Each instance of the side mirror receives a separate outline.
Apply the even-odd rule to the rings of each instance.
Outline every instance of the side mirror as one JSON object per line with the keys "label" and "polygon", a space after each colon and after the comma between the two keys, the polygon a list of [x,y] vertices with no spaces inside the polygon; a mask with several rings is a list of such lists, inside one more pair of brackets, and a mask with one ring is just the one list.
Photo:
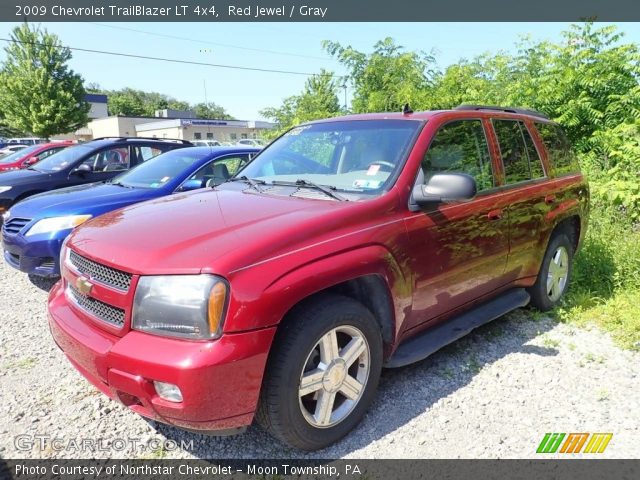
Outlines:
{"label": "side mirror", "polygon": [[70,172],[73,174],[76,174],[82,176],[83,176],[88,173],[92,173],[90,172],[92,171],[90,166],[86,164],[82,164]]}
{"label": "side mirror", "polygon": [[432,176],[426,184],[417,185],[413,188],[412,197],[415,204],[422,207],[442,203],[460,201],[467,201],[473,199],[477,193],[477,189],[475,179],[469,175],[460,173],[440,173]]}
{"label": "side mirror", "polygon": [[31,157],[30,157],[23,162],[23,166],[27,167],[35,164],[39,161],[38,157],[34,156],[33,156]]}
{"label": "side mirror", "polygon": [[194,190],[202,188],[206,186],[206,180],[190,179],[191,180],[186,180],[180,187],[178,190],[182,192]]}

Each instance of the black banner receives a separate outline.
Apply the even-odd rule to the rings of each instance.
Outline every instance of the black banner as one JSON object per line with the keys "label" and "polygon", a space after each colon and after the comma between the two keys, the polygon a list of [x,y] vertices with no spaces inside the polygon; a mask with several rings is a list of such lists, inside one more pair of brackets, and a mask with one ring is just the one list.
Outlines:
{"label": "black banner", "polygon": [[0,460],[0,479],[46,480],[55,479],[75,480],[96,479],[145,480],[149,479],[214,480],[241,479],[290,479],[391,480],[395,479],[410,480],[426,479],[443,480],[472,479],[477,480],[498,479],[521,480],[600,480],[637,479],[640,473],[640,460],[443,460],[291,460],[48,460]]}
{"label": "black banner", "polygon": [[588,18],[600,21],[640,21],[640,1],[632,0],[537,0],[528,2],[509,0],[392,0],[208,0],[108,0],[3,0],[0,6],[0,21],[30,21],[63,22],[98,21],[139,22],[143,21],[164,22],[188,21],[219,22],[378,22],[399,21],[403,22],[458,21],[580,21]]}

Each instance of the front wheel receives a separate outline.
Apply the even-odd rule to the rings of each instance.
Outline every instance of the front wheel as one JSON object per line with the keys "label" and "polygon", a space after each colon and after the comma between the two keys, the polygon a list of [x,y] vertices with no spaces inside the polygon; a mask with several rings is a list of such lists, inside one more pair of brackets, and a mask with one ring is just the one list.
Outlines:
{"label": "front wheel", "polygon": [[306,450],[316,450],[332,444],[347,434],[361,420],[374,397],[380,375],[382,363],[382,341],[379,327],[371,312],[361,304],[351,299],[335,295],[326,295],[293,310],[275,339],[274,350],[268,364],[257,417],[259,422],[278,439],[294,447]]}
{"label": "front wheel", "polygon": [[558,304],[567,289],[571,274],[573,254],[573,247],[567,235],[563,233],[555,233],[551,239],[545,253],[541,267],[536,282],[529,290],[531,297],[531,305],[542,311],[546,311],[551,309]]}

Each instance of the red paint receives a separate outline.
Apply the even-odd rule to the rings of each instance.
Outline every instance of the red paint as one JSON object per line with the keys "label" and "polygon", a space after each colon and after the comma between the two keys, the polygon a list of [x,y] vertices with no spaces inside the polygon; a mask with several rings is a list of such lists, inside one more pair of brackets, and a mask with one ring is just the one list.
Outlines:
{"label": "red paint", "polygon": [[72,141],[64,141],[60,142],[57,142],[41,144],[36,145],[37,148],[28,147],[24,150],[29,150],[29,153],[25,153],[19,156],[10,163],[0,163],[0,172],[4,171],[27,168],[29,166],[34,165],[43,158],[45,158],[42,153],[46,153],[53,149],[60,150],[74,144]]}
{"label": "red paint", "polygon": [[[125,310],[125,325],[118,329],[92,317],[66,300],[64,286],[74,283],[78,275],[66,267],[62,279],[49,296],[50,325],[54,338],[81,373],[111,398],[118,398],[138,413],[191,429],[232,428],[250,423],[257,404],[260,386],[276,327],[290,308],[308,296],[348,280],[374,274],[384,279],[393,302],[393,337],[384,350],[389,356],[403,339],[509,287],[532,285],[551,232],[558,222],[576,214],[581,220],[581,239],[584,235],[588,210],[588,185],[581,174],[557,178],[549,177],[506,187],[497,141],[489,118],[524,119],[542,156],[545,172],[553,171],[531,117],[498,112],[446,111],[410,114],[379,114],[350,116],[343,119],[414,119],[426,121],[392,189],[377,198],[360,202],[339,202],[264,195],[249,189],[215,189],[176,195],[109,213],[77,228],[70,238],[68,247],[91,260],[133,274],[131,289],[125,293],[96,285],[90,296]],[[226,278],[232,288],[222,336],[219,340],[198,342],[169,339],[130,330],[130,322],[134,291],[140,275],[212,273]],[[408,202],[421,160],[439,127],[453,119],[482,118],[492,159],[496,187],[465,203],[445,204],[429,212],[410,210]],[[179,384],[185,400],[181,405],[159,400],[152,385],[153,380]]]}

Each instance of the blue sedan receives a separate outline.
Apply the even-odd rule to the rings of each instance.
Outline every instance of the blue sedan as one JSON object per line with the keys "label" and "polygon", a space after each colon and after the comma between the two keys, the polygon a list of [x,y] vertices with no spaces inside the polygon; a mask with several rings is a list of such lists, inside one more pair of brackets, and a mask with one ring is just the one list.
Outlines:
{"label": "blue sedan", "polygon": [[13,267],[29,274],[46,277],[59,276],[59,256],[62,243],[72,229],[93,217],[136,203],[224,182],[255,156],[259,149],[245,146],[227,147],[194,147],[177,149],[157,156],[105,183],[90,184],[56,190],[33,196],[13,206],[3,215],[2,238],[5,261]]}

